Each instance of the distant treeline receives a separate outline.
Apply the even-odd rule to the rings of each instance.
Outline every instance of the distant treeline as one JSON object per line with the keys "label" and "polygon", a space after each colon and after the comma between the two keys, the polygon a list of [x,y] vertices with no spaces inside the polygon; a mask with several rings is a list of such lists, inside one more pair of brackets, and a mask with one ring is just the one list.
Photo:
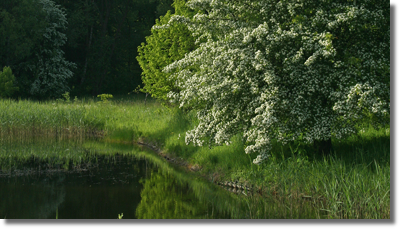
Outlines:
{"label": "distant treeline", "polygon": [[48,98],[58,97],[67,90],[76,95],[95,95],[103,93],[121,94],[130,92],[141,84],[141,69],[136,59],[138,47],[151,32],[151,27],[155,24],[155,20],[168,11],[174,9],[171,5],[174,0],[22,0],[0,1],[0,67],[10,67],[15,77],[15,83],[19,88],[13,97]]}

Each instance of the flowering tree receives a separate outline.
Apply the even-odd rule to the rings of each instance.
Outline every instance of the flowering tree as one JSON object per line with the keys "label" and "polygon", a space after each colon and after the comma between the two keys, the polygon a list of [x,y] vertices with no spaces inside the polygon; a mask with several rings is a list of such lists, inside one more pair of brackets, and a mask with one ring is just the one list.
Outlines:
{"label": "flowering tree", "polygon": [[217,144],[228,144],[232,136],[241,132],[246,143],[246,153],[259,153],[253,162],[257,164],[266,159],[271,148],[271,140],[275,139],[283,143],[299,140],[315,144],[319,152],[329,153],[332,137],[342,138],[356,132],[356,123],[370,115],[380,122],[389,122],[390,111],[390,10],[388,1],[361,0],[347,1],[273,0],[191,0],[186,4],[199,12],[191,19],[180,16],[173,16],[168,24],[181,23],[186,24],[197,41],[199,48],[191,52],[181,59],[167,66],[163,71],[174,72],[180,92],[169,92],[170,100],[180,103],[180,107],[196,107],[199,123],[196,128],[186,133],[186,144],[192,142],[196,145],[202,145],[205,140]]}

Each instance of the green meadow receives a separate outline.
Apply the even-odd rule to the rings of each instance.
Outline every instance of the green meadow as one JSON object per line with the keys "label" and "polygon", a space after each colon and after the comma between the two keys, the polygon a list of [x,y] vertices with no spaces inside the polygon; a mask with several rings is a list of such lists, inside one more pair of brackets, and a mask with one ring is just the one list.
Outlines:
{"label": "green meadow", "polygon": [[[158,101],[139,95],[129,97],[103,98],[85,98],[72,100],[67,99],[41,102],[25,100],[0,100],[0,166],[4,173],[22,168],[33,161],[38,161],[50,168],[73,169],[89,161],[95,163],[95,152],[102,151],[91,146],[89,150],[69,150],[77,141],[84,142],[89,139],[120,145],[128,145],[140,142],[156,148],[169,158],[185,161],[185,169],[192,171],[195,176],[203,177],[211,183],[236,182],[252,187],[252,194],[247,200],[248,208],[253,209],[251,218],[265,218],[272,215],[279,217],[294,218],[306,208],[312,218],[371,219],[390,219],[390,127],[375,130],[367,124],[360,126],[358,133],[344,140],[333,139],[333,151],[331,155],[322,157],[313,154],[312,146],[300,143],[289,145],[274,144],[270,159],[260,166],[252,163],[256,155],[244,154],[244,144],[239,136],[235,136],[229,146],[197,147],[185,144],[185,132],[195,126],[197,122],[195,113],[183,111],[175,108],[162,106]],[[47,142],[42,149],[29,151],[31,139]],[[158,155],[145,155],[160,164],[167,162]],[[269,208],[268,203],[276,203],[274,208]],[[65,145],[60,142],[71,142]]]}

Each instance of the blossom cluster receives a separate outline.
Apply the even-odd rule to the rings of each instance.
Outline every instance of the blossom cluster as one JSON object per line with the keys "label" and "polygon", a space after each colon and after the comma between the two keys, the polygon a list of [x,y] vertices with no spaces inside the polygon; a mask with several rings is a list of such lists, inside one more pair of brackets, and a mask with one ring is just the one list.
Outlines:
{"label": "blossom cluster", "polygon": [[336,4],[329,1],[295,0],[284,1],[260,0],[249,1],[241,0],[190,0],[187,5],[200,11],[191,20],[171,19],[171,23],[178,21],[186,24],[197,40],[199,47],[173,63],[165,67],[164,71],[173,73],[181,92],[169,92],[168,97],[182,107],[197,108],[199,123],[194,129],[187,132],[185,138],[187,144],[203,145],[206,139],[213,144],[221,145],[229,141],[234,134],[242,133],[247,146],[244,152],[259,154],[254,163],[259,164],[267,159],[272,139],[287,143],[300,138],[309,143],[316,141],[327,140],[333,137],[342,138],[356,132],[355,126],[358,121],[372,114],[383,122],[389,120],[390,110],[390,14],[389,4],[376,4],[374,0],[344,1]]}

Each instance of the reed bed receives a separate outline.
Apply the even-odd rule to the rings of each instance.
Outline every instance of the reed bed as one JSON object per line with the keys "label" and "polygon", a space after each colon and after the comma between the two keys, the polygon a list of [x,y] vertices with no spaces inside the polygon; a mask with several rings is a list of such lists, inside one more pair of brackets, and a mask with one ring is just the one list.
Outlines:
{"label": "reed bed", "polygon": [[24,174],[34,172],[44,172],[47,170],[62,170],[67,171],[73,169],[87,168],[94,165],[96,160],[96,152],[88,148],[82,148],[76,142],[68,141],[48,141],[48,139],[39,139],[28,141],[17,141],[15,140],[7,142],[3,141],[0,145],[0,175],[15,174]]}
{"label": "reed bed", "polygon": [[26,100],[0,100],[0,137],[4,138],[8,136],[32,136],[41,135],[58,136],[59,134],[84,137],[91,134],[95,137],[97,133],[102,137],[109,136],[109,139],[125,141],[144,137],[154,140],[164,140],[165,130],[169,127],[170,121],[173,116],[170,109],[162,106],[156,101],[152,99],[148,99],[145,103],[140,96],[129,98],[122,98],[107,102],[103,102],[93,98],[71,101],[52,101],[38,102]]}
{"label": "reed bed", "polygon": [[63,135],[67,138],[67,135],[84,137],[88,133],[104,130],[105,124],[108,117],[104,113],[104,109],[95,103],[78,103],[70,104],[62,102],[36,102],[25,100],[16,101],[8,100],[0,100],[0,138],[9,138],[27,136],[35,136],[39,135],[48,136],[58,136]]}
{"label": "reed bed", "polygon": [[[88,140],[104,139],[108,141],[133,141],[146,135],[150,136],[166,126],[166,120],[170,118],[167,109],[155,101],[149,98],[145,103],[139,95],[138,98],[123,98],[108,102],[100,101],[100,99],[88,98],[72,101],[61,100],[40,102],[27,100],[0,100],[0,170],[9,172],[27,167],[32,167],[33,164],[42,164],[42,168],[52,169],[56,168],[69,169],[89,163],[97,158],[92,149],[73,148],[69,145],[82,144]],[[155,124],[159,128],[150,128]],[[159,120],[153,124],[151,120]],[[95,149],[97,155],[100,149]]]}

